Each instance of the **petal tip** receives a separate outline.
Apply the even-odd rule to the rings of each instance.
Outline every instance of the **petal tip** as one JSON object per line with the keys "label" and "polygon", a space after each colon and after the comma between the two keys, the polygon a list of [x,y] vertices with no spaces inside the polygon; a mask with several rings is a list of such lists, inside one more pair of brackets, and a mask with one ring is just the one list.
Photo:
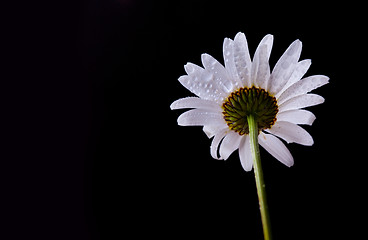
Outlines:
{"label": "petal tip", "polygon": [[252,171],[253,167],[252,165],[249,167],[243,167],[243,169],[247,172],[248,172]]}
{"label": "petal tip", "polygon": [[267,38],[271,38],[269,39],[273,41],[274,37],[272,34],[268,34],[264,37]]}
{"label": "petal tip", "polygon": [[291,162],[287,164],[285,164],[286,166],[290,168],[291,167],[294,165],[294,161]]}
{"label": "petal tip", "polygon": [[244,41],[242,40],[246,39],[246,37],[244,33],[240,32],[238,32],[235,37],[234,40],[234,41],[238,42],[236,41]]}

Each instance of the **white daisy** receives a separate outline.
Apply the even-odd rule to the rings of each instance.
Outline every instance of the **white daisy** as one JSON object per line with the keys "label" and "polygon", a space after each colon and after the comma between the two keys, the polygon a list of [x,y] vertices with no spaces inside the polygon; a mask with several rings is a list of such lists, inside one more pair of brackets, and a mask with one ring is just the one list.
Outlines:
{"label": "white daisy", "polygon": [[241,163],[245,171],[251,171],[253,164],[247,118],[248,113],[254,115],[259,129],[258,140],[259,144],[278,160],[287,166],[292,166],[294,162],[292,155],[280,138],[289,143],[294,142],[303,145],[310,146],[314,143],[311,135],[297,124],[304,124],[311,125],[316,118],[314,114],[302,108],[324,103],[324,98],[318,95],[309,93],[310,91],[328,83],[329,77],[318,75],[302,78],[312,63],[310,59],[299,61],[302,48],[302,41],[296,40],[291,44],[278,61],[271,72],[269,64],[269,59],[273,43],[273,35],[267,35],[262,39],[256,50],[252,61],[249,52],[246,38],[243,33],[238,33],[233,40],[226,38],[223,45],[224,66],[211,56],[207,54],[202,54],[202,63],[204,68],[188,62],[184,67],[187,74],[179,78],[179,82],[198,97],[190,97],[179,99],[171,104],[171,109],[194,108],[178,116],[178,124],[182,126],[203,126],[203,130],[209,138],[213,137],[210,151],[213,158],[226,160],[235,150],[239,149],[239,155]]}

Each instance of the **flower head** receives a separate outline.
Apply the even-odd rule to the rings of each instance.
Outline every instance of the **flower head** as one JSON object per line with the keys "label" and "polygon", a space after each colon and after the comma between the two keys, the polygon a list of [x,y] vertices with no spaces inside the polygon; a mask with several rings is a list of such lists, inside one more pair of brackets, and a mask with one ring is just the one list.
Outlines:
{"label": "flower head", "polygon": [[324,98],[308,92],[328,83],[329,78],[321,74],[303,78],[311,64],[310,60],[299,61],[302,48],[302,41],[296,40],[291,44],[280,58],[271,72],[269,64],[269,59],[273,43],[273,35],[267,35],[262,39],[256,50],[252,61],[249,52],[246,38],[243,33],[238,33],[233,40],[226,38],[223,44],[224,66],[211,56],[207,54],[202,54],[202,63],[204,68],[188,62],[184,67],[187,74],[178,78],[181,84],[197,96],[184,98],[177,100],[170,105],[171,109],[194,108],[178,116],[178,124],[182,126],[203,126],[203,130],[209,138],[213,138],[210,149],[211,156],[216,159],[226,159],[238,148],[242,166],[247,172],[252,169],[253,161],[250,149],[250,143],[247,116],[251,113],[255,118],[259,130],[258,139],[259,144],[278,160],[287,166],[292,166],[294,162],[292,155],[280,138],[289,143],[294,142],[303,145],[309,146],[313,144],[313,139],[309,133],[297,124],[304,124],[311,125],[316,118],[313,113],[302,108],[324,103]]}

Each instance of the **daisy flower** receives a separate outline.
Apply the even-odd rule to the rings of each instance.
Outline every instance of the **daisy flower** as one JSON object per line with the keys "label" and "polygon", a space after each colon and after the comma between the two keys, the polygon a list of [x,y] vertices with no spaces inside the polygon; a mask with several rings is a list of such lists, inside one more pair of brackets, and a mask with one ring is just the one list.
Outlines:
{"label": "daisy flower", "polygon": [[288,143],[296,143],[310,147],[313,143],[313,138],[306,130],[298,125],[302,124],[311,125],[316,117],[312,112],[303,109],[303,108],[323,103],[325,98],[309,92],[328,83],[329,77],[322,75],[315,75],[303,78],[311,64],[311,59],[299,61],[302,48],[302,41],[296,40],[289,46],[271,71],[269,64],[269,59],[273,43],[273,36],[269,34],[262,39],[255,52],[252,60],[249,52],[246,38],[243,33],[238,33],[233,40],[225,38],[223,48],[224,65],[208,54],[202,54],[201,58],[203,67],[188,62],[184,67],[187,74],[178,79],[180,83],[198,97],[187,97],[174,101],[170,106],[172,110],[192,108],[178,117],[178,124],[182,126],[203,126],[203,130],[209,138],[213,138],[210,148],[211,156],[216,159],[226,160],[232,153],[238,149],[241,164],[245,171],[250,171],[253,167],[253,160],[251,148],[251,139],[249,127],[249,117],[253,116],[257,131],[259,144],[279,161],[289,167],[293,165],[294,161],[290,152],[281,139]]}

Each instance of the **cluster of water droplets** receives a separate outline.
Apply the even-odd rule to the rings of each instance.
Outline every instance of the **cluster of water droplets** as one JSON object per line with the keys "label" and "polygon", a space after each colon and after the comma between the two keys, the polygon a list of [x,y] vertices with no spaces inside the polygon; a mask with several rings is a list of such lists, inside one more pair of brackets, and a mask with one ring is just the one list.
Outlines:
{"label": "cluster of water droplets", "polygon": [[191,63],[185,64],[185,69],[188,75],[179,77],[179,80],[185,87],[198,96],[202,98],[214,101],[220,103],[229,95],[234,88],[234,84],[229,80],[229,76],[226,69],[216,60],[208,54],[203,54],[202,57],[203,68]]}

